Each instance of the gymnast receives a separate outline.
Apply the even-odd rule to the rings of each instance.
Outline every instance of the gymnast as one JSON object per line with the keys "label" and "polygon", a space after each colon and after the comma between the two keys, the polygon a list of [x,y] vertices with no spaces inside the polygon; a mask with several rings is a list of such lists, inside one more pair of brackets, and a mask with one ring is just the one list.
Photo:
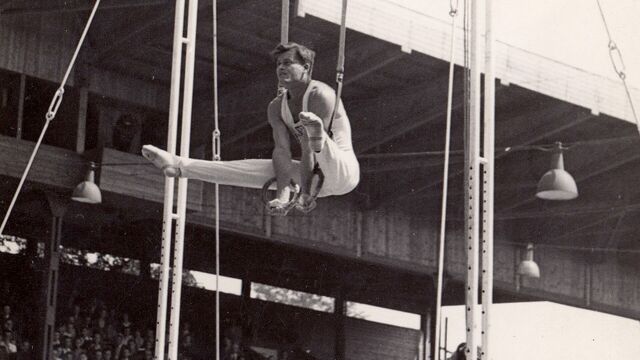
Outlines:
{"label": "gymnast", "polygon": [[[301,44],[291,43],[278,45],[271,53],[276,63],[276,74],[281,91],[268,105],[267,113],[273,136],[274,148],[271,160],[255,159],[228,161],[206,161],[176,156],[151,145],[145,145],[141,153],[156,166],[163,169],[165,176],[190,178],[219,184],[253,188],[260,188],[274,176],[277,180],[276,197],[265,205],[271,215],[286,215],[292,181],[300,185],[300,194],[295,205],[296,210],[307,213],[314,209],[316,204],[311,188],[315,166],[324,173],[324,182],[317,196],[322,197],[346,194],[355,188],[359,181],[360,174],[359,165],[352,147],[350,123],[342,102],[337,100],[334,90],[326,84],[311,78],[316,53]],[[301,160],[292,160],[292,137],[299,144],[301,149]]]}

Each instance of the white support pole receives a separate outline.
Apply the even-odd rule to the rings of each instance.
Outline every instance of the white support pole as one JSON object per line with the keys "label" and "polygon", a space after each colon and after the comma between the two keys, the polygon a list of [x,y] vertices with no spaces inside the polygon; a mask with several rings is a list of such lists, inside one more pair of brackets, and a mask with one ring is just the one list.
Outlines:
{"label": "white support pole", "polygon": [[281,31],[280,44],[287,44],[289,41],[289,20],[290,14],[289,10],[290,6],[290,0],[282,0],[281,19]]}
{"label": "white support pole", "polygon": [[467,153],[465,171],[465,215],[467,254],[467,273],[465,293],[466,325],[466,359],[477,360],[477,349],[478,343],[475,332],[478,322],[476,307],[478,303],[479,241],[479,230],[480,226],[479,217],[479,179],[480,155],[479,151],[480,135],[480,46],[480,33],[479,28],[480,20],[480,1],[471,1],[470,26],[471,30],[470,43],[470,117],[466,126],[466,134],[465,149]]}
{"label": "white support pole", "polygon": [[[172,286],[171,309],[169,324],[169,360],[176,360],[178,355],[179,327],[180,317],[183,263],[184,238],[186,219],[186,210],[188,183],[188,179],[179,177],[178,184],[177,219],[175,232],[174,255],[172,271]],[[182,112],[182,118],[180,156],[189,158],[191,122],[193,95],[193,87],[196,41],[196,35],[198,4],[198,0],[188,0],[187,37],[182,41],[186,44]]]}
{"label": "white support pole", "polygon": [[[165,356],[165,342],[169,280],[169,271],[173,228],[174,194],[175,178],[165,176],[162,242],[161,246],[160,273],[158,296],[158,306],[156,328],[155,359],[163,360]],[[180,92],[182,57],[182,40],[184,25],[184,16],[185,0],[177,0],[175,11],[173,45],[172,72],[171,77],[170,100],[169,118],[167,142],[167,151],[172,154],[176,153],[178,115],[180,103]]]}
{"label": "white support pole", "polygon": [[486,0],[485,25],[485,70],[484,93],[484,148],[483,155],[487,161],[483,167],[483,218],[482,255],[482,345],[481,360],[491,359],[490,354],[491,343],[490,341],[491,309],[493,301],[493,260],[494,240],[493,236],[494,214],[494,193],[495,113],[495,66],[493,54],[494,40],[493,17],[493,0]]}

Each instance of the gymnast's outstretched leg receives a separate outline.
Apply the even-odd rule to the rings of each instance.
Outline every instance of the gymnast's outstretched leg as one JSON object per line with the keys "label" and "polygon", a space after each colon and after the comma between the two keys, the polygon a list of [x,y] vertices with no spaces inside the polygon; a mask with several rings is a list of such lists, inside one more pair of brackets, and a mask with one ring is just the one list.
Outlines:
{"label": "gymnast's outstretched leg", "polygon": [[[182,177],[200,180],[207,182],[248,188],[261,189],[265,183],[275,176],[272,161],[269,159],[253,159],[229,161],[212,161],[193,159],[173,155],[163,150],[151,145],[145,145],[142,149],[142,155],[150,161],[157,167],[163,170],[166,176],[173,177]],[[299,174],[299,162],[295,161],[292,164],[292,177],[295,182],[299,183],[300,179]]]}

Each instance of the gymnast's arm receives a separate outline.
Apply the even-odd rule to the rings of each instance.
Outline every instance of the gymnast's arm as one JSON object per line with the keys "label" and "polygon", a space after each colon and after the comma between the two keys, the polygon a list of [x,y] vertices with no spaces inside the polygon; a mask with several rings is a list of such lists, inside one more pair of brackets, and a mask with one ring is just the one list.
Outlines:
{"label": "gymnast's arm", "polygon": [[286,126],[280,117],[280,101],[277,97],[268,105],[268,121],[272,128],[272,132],[274,141],[274,149],[272,153],[272,159],[277,181],[277,198],[284,201],[288,201],[289,194],[286,190],[292,178],[292,160],[289,133]]}
{"label": "gymnast's arm", "polygon": [[323,123],[323,128],[327,131],[331,118],[335,102],[335,91],[329,86],[323,83],[318,82],[317,87],[312,90],[309,97],[309,112],[313,113],[321,119]]}

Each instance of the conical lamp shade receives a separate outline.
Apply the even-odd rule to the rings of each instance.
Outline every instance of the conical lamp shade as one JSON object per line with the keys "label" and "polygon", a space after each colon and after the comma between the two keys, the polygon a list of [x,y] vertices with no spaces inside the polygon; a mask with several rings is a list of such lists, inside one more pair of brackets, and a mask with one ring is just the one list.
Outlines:
{"label": "conical lamp shade", "polygon": [[533,244],[528,244],[526,256],[525,260],[521,261],[518,267],[517,271],[518,275],[534,278],[540,278],[540,270],[537,264],[533,259]]}
{"label": "conical lamp shade", "polygon": [[560,149],[553,154],[551,164],[552,169],[544,174],[538,183],[536,197],[546,200],[570,200],[578,197],[578,192],[576,183],[572,176],[566,171],[564,169],[563,155]]}
{"label": "conical lamp shade", "polygon": [[93,166],[88,172],[85,180],[76,186],[72,194],[72,200],[80,202],[94,204],[98,204],[102,201],[100,188],[95,184],[94,179],[95,175],[94,171]]}

